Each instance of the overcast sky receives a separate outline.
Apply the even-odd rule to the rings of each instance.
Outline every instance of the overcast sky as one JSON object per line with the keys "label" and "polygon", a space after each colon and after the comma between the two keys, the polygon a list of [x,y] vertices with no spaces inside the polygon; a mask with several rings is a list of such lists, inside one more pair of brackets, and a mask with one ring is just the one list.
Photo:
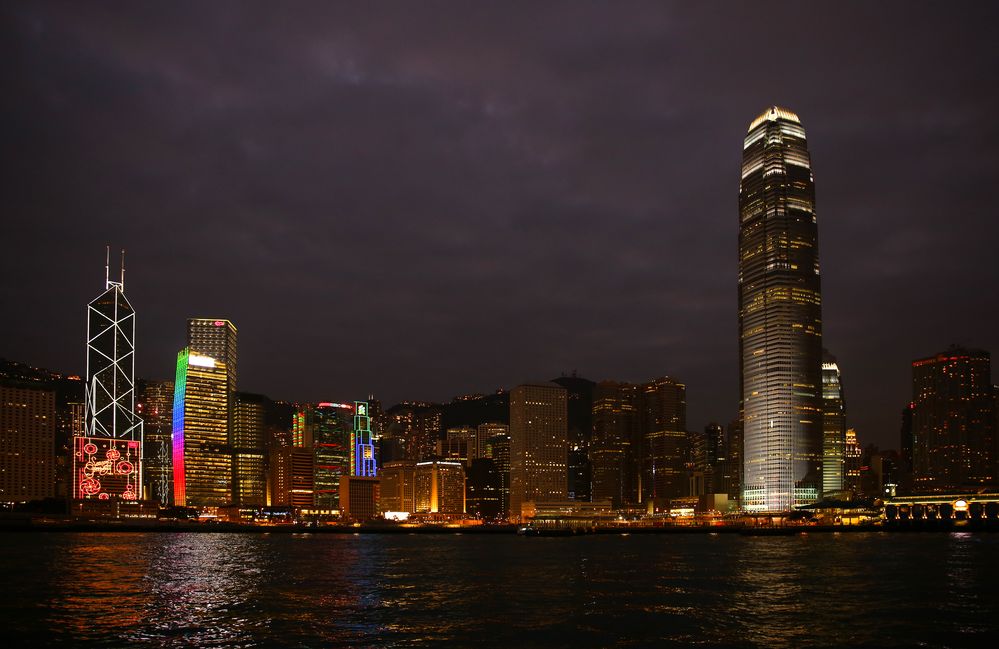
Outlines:
{"label": "overcast sky", "polygon": [[806,129],[816,182],[825,344],[841,361],[850,424],[863,441],[896,448],[901,408],[910,399],[910,361],[959,343],[998,352],[999,52],[995,3],[467,3],[8,3],[0,5],[0,128],[4,165],[0,355],[66,372],[84,372],[85,304],[103,289],[104,244],[127,249],[126,293],[138,312],[138,374],[171,379],[187,316],[228,317],[239,326],[239,388],[285,399],[349,399],[373,393],[388,404],[404,399],[440,400],[574,371],[587,378],[640,381],[667,374],[686,381],[690,429],[738,414],[737,273],[738,187],[742,140],[750,120],[775,102],[798,112]]}

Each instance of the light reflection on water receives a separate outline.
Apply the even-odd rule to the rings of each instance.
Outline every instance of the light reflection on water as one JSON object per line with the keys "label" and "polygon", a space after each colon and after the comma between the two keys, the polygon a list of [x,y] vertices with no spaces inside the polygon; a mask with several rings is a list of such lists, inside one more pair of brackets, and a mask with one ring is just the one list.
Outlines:
{"label": "light reflection on water", "polygon": [[806,537],[672,536],[604,536],[528,539],[512,536],[383,536],[212,534],[1,534],[6,582],[0,600],[5,631],[20,644],[93,644],[113,646],[467,646],[787,646],[989,646],[999,630],[996,590],[999,577],[999,539],[991,535],[810,535]]}

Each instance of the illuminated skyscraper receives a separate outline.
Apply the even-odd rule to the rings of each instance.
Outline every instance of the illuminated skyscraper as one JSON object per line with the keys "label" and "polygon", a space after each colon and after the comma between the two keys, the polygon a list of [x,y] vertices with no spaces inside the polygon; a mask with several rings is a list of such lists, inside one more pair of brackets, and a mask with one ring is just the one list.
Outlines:
{"label": "illuminated skyscraper", "polygon": [[662,377],[640,386],[640,411],[641,423],[644,440],[644,471],[642,479],[643,502],[651,501],[657,505],[666,503],[671,499],[688,495],[687,461],[688,457],[688,434],[686,430],[686,385],[668,377]]}
{"label": "illuminated skyscraper", "polygon": [[823,440],[821,378],[822,348],[821,304],[814,186],[804,129],[795,113],[774,105],[751,122],[744,144],[740,189],[739,282],[740,366],[741,382],[740,406],[744,438],[744,476],[742,508],[751,512],[787,512],[795,505],[814,502],[820,496]]}
{"label": "illuminated skyscraper", "polygon": [[191,353],[210,357],[224,364],[226,371],[228,389],[230,393],[235,393],[237,386],[237,330],[234,324],[226,319],[202,318],[190,318],[188,322],[188,347]]}
{"label": "illuminated skyscraper", "polygon": [[913,484],[917,492],[950,492],[984,486],[992,481],[995,422],[990,356],[987,351],[970,349],[953,346],[944,352],[912,362],[913,399],[912,428]]}
{"label": "illuminated skyscraper", "polygon": [[510,516],[520,520],[523,503],[531,501],[563,501],[567,499],[567,404],[566,389],[551,383],[519,385],[512,390],[510,401]]}
{"label": "illuminated skyscraper", "polygon": [[640,476],[638,456],[643,447],[639,423],[639,391],[635,385],[610,381],[602,381],[596,385],[593,391],[592,414],[593,431],[589,454],[592,471],[592,497],[594,501],[611,500],[614,507],[639,502]]}
{"label": "illuminated skyscraper", "polygon": [[172,418],[174,395],[174,381],[147,381],[139,380],[136,401],[136,410],[144,423],[143,464],[144,497],[166,505],[172,503]]}
{"label": "illuminated skyscraper", "polygon": [[466,490],[464,465],[460,462],[442,461],[418,462],[415,467],[415,508],[417,513],[434,513],[454,515],[464,514]]}
{"label": "illuminated skyscraper", "polygon": [[368,413],[368,404],[364,401],[354,401],[354,424],[351,439],[351,475],[361,477],[377,477],[377,470],[374,448],[374,441],[371,426],[371,419]]}
{"label": "illuminated skyscraper", "polygon": [[414,486],[416,462],[411,460],[395,460],[384,464],[380,471],[380,504],[382,512],[405,512],[410,514],[416,512]]}
{"label": "illuminated skyscraper", "polygon": [[833,493],[844,489],[846,427],[845,404],[840,371],[835,358],[824,349],[822,370],[823,420],[823,493]]}
{"label": "illuminated skyscraper", "polygon": [[229,442],[230,401],[228,389],[228,375],[225,363],[210,357],[193,353],[186,348],[178,353],[173,416],[173,440],[174,504],[179,506],[200,507],[218,506],[230,503],[232,498],[232,457]]}
{"label": "illuminated skyscraper", "polygon": [[314,506],[321,509],[339,509],[340,480],[343,476],[351,474],[351,432],[354,410],[350,404],[323,402],[312,408],[308,408],[305,412],[307,419],[306,425],[312,428],[310,436],[315,458],[314,480],[315,490]]}
{"label": "illuminated skyscraper", "polygon": [[232,502],[242,506],[262,506],[266,504],[266,412],[269,400],[264,395],[241,392],[237,392],[234,399],[231,436],[233,487]]}
{"label": "illuminated skyscraper", "polygon": [[[499,475],[500,487],[500,512],[504,517],[508,517],[510,513],[510,442],[509,427],[501,424],[483,424],[483,426],[495,426],[494,430],[501,431],[486,439],[484,456],[493,460]],[[480,425],[480,435],[483,429]],[[498,428],[501,425],[503,429]]]}
{"label": "illuminated skyscraper", "polygon": [[86,409],[86,435],[75,437],[73,445],[73,497],[79,499],[119,499],[133,501],[142,498],[142,456],[143,422],[135,413],[134,367],[135,339],[135,313],[124,293],[124,258],[119,282],[110,281],[106,264],[105,291],[88,305]]}

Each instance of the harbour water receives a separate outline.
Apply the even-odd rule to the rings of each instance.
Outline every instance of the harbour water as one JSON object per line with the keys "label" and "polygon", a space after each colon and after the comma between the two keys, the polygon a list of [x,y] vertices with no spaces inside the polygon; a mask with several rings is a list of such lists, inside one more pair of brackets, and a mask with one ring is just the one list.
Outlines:
{"label": "harbour water", "polygon": [[999,535],[962,533],[892,534],[815,534],[786,537],[746,537],[738,535],[595,535],[565,538],[527,538],[510,535],[413,535],[0,533],[4,586],[0,591],[0,611],[7,646],[71,645],[76,646],[402,647],[421,646],[541,647],[753,647],[856,646],[999,647]]}

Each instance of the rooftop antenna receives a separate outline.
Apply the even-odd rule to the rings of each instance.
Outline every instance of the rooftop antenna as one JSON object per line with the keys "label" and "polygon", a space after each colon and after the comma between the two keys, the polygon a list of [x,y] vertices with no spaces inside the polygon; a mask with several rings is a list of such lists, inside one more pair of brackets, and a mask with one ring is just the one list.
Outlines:
{"label": "rooftop antenna", "polygon": [[120,284],[120,290],[124,293],[124,283],[125,261],[125,249],[121,249],[121,261]]}
{"label": "rooftop antenna", "polygon": [[105,289],[110,288],[109,275],[110,246],[108,244],[106,247],[106,253],[105,276]]}

